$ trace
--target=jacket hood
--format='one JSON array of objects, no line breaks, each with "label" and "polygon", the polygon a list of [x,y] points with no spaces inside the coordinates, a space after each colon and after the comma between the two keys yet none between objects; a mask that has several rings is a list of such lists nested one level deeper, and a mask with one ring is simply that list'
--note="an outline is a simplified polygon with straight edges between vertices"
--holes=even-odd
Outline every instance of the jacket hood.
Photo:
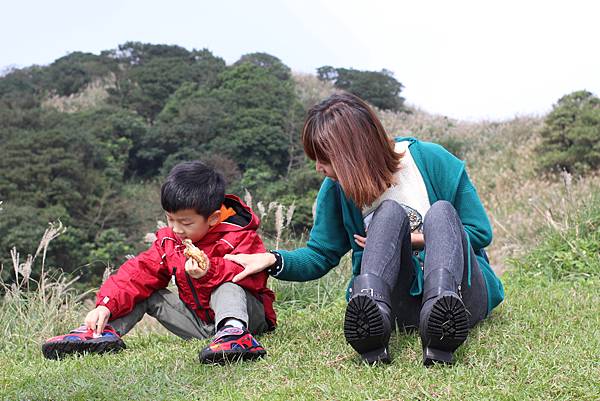
[{"label": "jacket hood", "polygon": [[[228,208],[232,208],[236,214],[212,228],[198,243],[209,243],[217,241],[227,233],[231,232],[251,230],[256,231],[260,224],[260,219],[238,196],[230,194],[226,194],[223,204]],[[157,237],[161,242],[165,238],[172,239],[179,243],[177,237],[168,226],[157,231]]]},{"label": "jacket hood", "polygon": [[212,233],[227,232],[245,230],[254,230],[258,229],[260,222],[259,218],[250,207],[245,204],[238,196],[226,193],[224,203],[225,207],[231,208],[237,213],[211,229],[207,235],[207,236]]}]

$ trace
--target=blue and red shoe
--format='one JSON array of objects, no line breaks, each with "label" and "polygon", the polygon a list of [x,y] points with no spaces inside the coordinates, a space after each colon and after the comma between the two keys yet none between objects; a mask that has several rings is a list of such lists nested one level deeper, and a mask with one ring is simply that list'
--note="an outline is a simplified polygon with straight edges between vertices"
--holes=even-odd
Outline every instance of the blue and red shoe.
[{"label": "blue and red shoe", "polygon": [[203,349],[200,353],[199,358],[201,363],[221,363],[240,360],[252,360],[266,356],[266,351],[256,339],[252,336],[248,330],[230,326],[225,326],[217,332],[210,345]]},{"label": "blue and red shoe", "polygon": [[104,329],[101,335],[96,335],[94,331],[83,325],[67,334],[54,337],[46,340],[42,346],[42,351],[44,356],[49,359],[60,359],[68,355],[88,353],[116,353],[126,348],[125,344],[122,340],[119,335],[112,327],[107,325]]}]

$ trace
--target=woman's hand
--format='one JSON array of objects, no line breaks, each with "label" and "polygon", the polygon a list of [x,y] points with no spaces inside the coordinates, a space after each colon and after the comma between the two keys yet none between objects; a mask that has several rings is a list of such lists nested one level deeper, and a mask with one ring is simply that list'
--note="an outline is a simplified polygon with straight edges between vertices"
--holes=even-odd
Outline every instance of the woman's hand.
[{"label": "woman's hand", "polygon": [[[418,250],[423,249],[424,247],[424,239],[423,234],[419,233],[411,233],[411,244],[413,249]],[[366,245],[366,239],[368,238],[358,235],[359,234],[354,234],[354,239],[357,244],[361,247],[364,248]]]},{"label": "woman's hand", "polygon": [[366,245],[366,237],[363,237],[357,234],[354,234],[354,239],[357,244],[361,247],[364,248]]},{"label": "woman's hand", "polygon": [[250,275],[263,271],[276,262],[275,256],[271,253],[260,253],[256,254],[228,254],[224,256],[224,259],[232,261],[242,266],[244,270],[236,275],[231,281],[235,283],[245,278]]},{"label": "woman's hand", "polygon": [[425,244],[424,239],[424,237],[422,233],[411,233],[411,244],[413,249],[415,250],[419,250],[424,249]]}]

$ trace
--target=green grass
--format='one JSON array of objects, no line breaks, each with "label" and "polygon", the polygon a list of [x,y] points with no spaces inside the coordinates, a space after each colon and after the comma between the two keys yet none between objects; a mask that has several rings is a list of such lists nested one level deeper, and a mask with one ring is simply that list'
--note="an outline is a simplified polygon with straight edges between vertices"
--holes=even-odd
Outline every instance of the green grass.
[{"label": "green grass", "polygon": [[29,338],[24,331],[2,343],[0,350],[0,394],[2,399],[240,399],[307,399],[360,400],[365,399],[551,399],[596,400],[600,398],[599,382],[600,372],[600,278],[597,270],[591,278],[560,281],[552,281],[538,274],[510,272],[504,276],[508,299],[487,320],[473,331],[464,346],[457,353],[457,363],[451,367],[424,368],[421,364],[420,342],[416,334],[393,334],[391,347],[394,359],[391,365],[369,366],[363,364],[344,340],[341,328],[345,302],[341,295],[328,304],[299,307],[287,304],[279,310],[280,326],[275,332],[262,336],[261,341],[270,354],[263,360],[252,363],[237,363],[226,366],[205,366],[198,363],[197,354],[207,341],[183,341],[169,335],[139,334],[125,337],[129,349],[117,355],[75,357],[58,362],[43,359],[39,347],[40,337],[34,331]]},{"label": "green grass", "polygon": [[319,281],[303,284],[272,281],[278,295],[279,328],[275,331],[259,339],[268,350],[268,356],[260,361],[217,366],[200,365],[197,352],[209,341],[184,341],[170,335],[140,331],[125,337],[128,349],[116,355],[74,357],[61,361],[46,361],[39,350],[43,339],[62,332],[81,321],[82,305],[62,286],[49,286],[46,295],[38,291],[0,301],[0,399],[62,400],[112,399],[235,400],[261,399],[274,400],[371,400],[375,399],[506,400],[600,400],[600,197],[594,197],[589,205],[576,216],[570,216],[563,228],[551,228],[538,234],[543,241],[525,256],[512,262],[512,267],[503,277],[507,298],[486,320],[472,331],[467,341],[457,352],[455,366],[422,367],[420,341],[416,333],[396,333],[391,338],[392,365],[366,366],[344,340],[341,328],[345,305],[343,296],[350,263],[347,257],[341,266]]}]

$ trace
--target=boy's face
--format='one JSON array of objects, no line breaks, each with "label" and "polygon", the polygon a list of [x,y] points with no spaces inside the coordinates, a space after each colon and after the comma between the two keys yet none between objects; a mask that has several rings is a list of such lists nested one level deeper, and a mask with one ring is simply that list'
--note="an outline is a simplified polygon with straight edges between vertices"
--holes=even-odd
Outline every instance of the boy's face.
[{"label": "boy's face", "polygon": [[174,212],[166,212],[166,216],[168,225],[181,241],[189,239],[193,242],[197,242],[203,238],[212,226],[218,224],[220,215],[220,211],[215,211],[207,218],[206,218],[199,214],[193,209],[185,209]]}]

